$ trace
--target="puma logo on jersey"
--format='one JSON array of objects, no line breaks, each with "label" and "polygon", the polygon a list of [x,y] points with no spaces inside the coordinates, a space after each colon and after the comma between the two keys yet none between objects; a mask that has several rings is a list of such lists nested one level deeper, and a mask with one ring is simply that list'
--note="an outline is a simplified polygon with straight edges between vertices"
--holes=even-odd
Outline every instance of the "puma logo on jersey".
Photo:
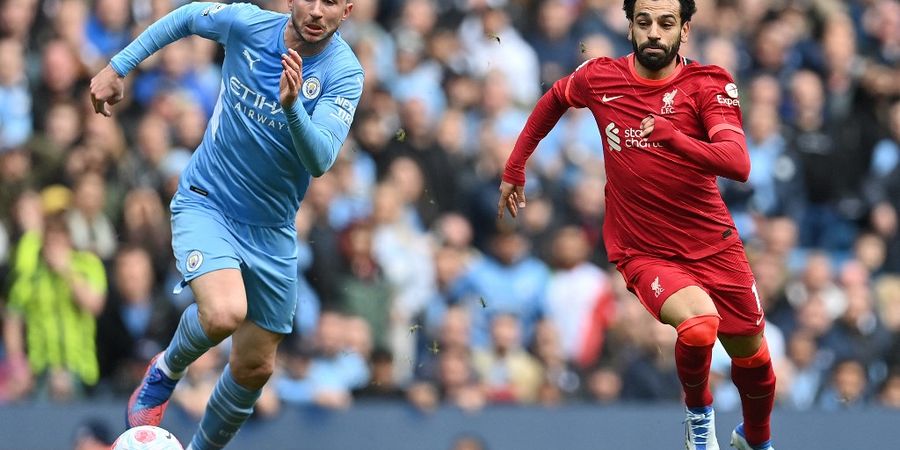
[{"label": "puma logo on jersey", "polygon": [[662,99],[663,101],[663,105],[660,111],[661,114],[670,114],[674,113],[674,105],[675,97],[678,93],[678,89],[675,89],[672,91],[664,94]]},{"label": "puma logo on jersey", "polygon": [[661,286],[660,281],[658,275],[651,284],[651,288],[657,298],[664,292],[664,288]]},{"label": "puma logo on jersey", "polygon": [[243,56],[247,59],[249,67],[250,70],[253,71],[253,64],[261,60],[259,58],[255,59],[253,59],[252,55],[249,50],[245,49],[243,51]]}]

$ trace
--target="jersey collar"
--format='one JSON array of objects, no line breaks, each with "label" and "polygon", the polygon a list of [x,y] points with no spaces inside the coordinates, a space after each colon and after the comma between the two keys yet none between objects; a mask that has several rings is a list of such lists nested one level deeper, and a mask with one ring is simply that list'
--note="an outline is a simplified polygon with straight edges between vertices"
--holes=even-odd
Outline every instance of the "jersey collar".
[{"label": "jersey collar", "polygon": [[662,79],[655,80],[642,77],[637,73],[635,68],[634,53],[632,53],[627,56],[627,64],[629,72],[638,83],[651,86],[661,86],[667,84],[680,74],[684,66],[683,58],[679,55],[676,58],[678,62],[674,71],[668,76]]}]

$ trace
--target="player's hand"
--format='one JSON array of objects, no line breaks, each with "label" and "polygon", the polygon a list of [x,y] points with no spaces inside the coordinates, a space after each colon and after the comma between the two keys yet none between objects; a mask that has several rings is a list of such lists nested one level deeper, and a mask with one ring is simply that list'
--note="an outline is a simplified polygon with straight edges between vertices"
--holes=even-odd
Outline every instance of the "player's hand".
[{"label": "player's hand", "polygon": [[116,104],[122,100],[124,96],[124,80],[109,64],[90,80],[90,92],[92,104],[96,113],[102,114],[108,118],[111,114],[109,107]]},{"label": "player's hand", "polygon": [[499,188],[500,196],[497,208],[497,220],[502,219],[504,214],[505,207],[513,218],[517,217],[518,209],[526,207],[526,199],[524,191],[524,185],[514,185],[502,180]]},{"label": "player's hand", "polygon": [[294,49],[289,49],[287,54],[282,54],[281,62],[283,69],[280,80],[280,87],[279,91],[282,107],[286,109],[292,107],[299,93],[302,83],[302,68],[303,64],[301,56]]},{"label": "player's hand", "polygon": [[650,136],[654,129],[655,119],[653,115],[649,115],[641,121],[641,137],[646,138]]}]

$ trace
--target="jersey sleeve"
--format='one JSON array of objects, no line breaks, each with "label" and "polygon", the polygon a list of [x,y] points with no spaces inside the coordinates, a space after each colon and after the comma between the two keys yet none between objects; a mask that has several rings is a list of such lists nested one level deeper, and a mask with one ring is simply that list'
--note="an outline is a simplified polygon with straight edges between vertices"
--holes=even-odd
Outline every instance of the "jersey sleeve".
[{"label": "jersey sleeve", "polygon": [[303,108],[302,102],[298,99],[291,108],[285,111],[295,150],[309,173],[314,176],[320,176],[332,166],[341,147],[348,134],[362,91],[364,76],[362,70],[357,68],[344,74],[331,82],[331,86],[326,86],[310,117]]},{"label": "jersey sleeve", "polygon": [[[195,5],[199,4],[205,6],[201,9],[195,8],[190,18],[189,25],[191,33],[211,40],[215,40],[222,45],[225,45],[241,13],[252,7],[251,5],[242,3],[229,4],[217,3],[201,2],[190,4]],[[200,9],[198,14],[197,9]]]},{"label": "jersey sleeve", "polygon": [[732,77],[723,69],[717,66],[709,66],[706,77],[701,78],[699,105],[701,118],[710,139],[719,131],[728,130],[743,134],[742,116],[740,108],[738,89]]},{"label": "jersey sleeve", "polygon": [[146,58],[167,45],[177,40],[192,34],[198,35],[218,42],[223,45],[227,42],[233,24],[240,13],[255,6],[247,4],[228,4],[205,2],[197,2],[187,4],[178,8],[152,24],[124,49],[112,58],[110,65],[121,76],[125,76]]},{"label": "jersey sleeve", "polygon": [[563,99],[568,106],[576,108],[583,108],[588,106],[591,95],[591,90],[588,79],[589,72],[594,69],[602,58],[595,58],[585,62],[578,66],[572,74],[556,83],[553,88],[558,90],[559,97]]}]

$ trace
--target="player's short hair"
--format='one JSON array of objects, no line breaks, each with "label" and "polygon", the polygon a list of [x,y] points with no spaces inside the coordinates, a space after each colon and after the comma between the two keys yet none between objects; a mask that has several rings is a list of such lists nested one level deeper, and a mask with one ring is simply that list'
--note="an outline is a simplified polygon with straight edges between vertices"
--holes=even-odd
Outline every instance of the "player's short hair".
[{"label": "player's short hair", "polygon": [[[694,13],[696,13],[697,8],[694,0],[679,0],[680,6],[680,16],[682,23],[686,23],[690,21]],[[634,17],[634,12],[636,0],[624,0],[623,10],[624,10],[629,21],[633,21]]]}]

